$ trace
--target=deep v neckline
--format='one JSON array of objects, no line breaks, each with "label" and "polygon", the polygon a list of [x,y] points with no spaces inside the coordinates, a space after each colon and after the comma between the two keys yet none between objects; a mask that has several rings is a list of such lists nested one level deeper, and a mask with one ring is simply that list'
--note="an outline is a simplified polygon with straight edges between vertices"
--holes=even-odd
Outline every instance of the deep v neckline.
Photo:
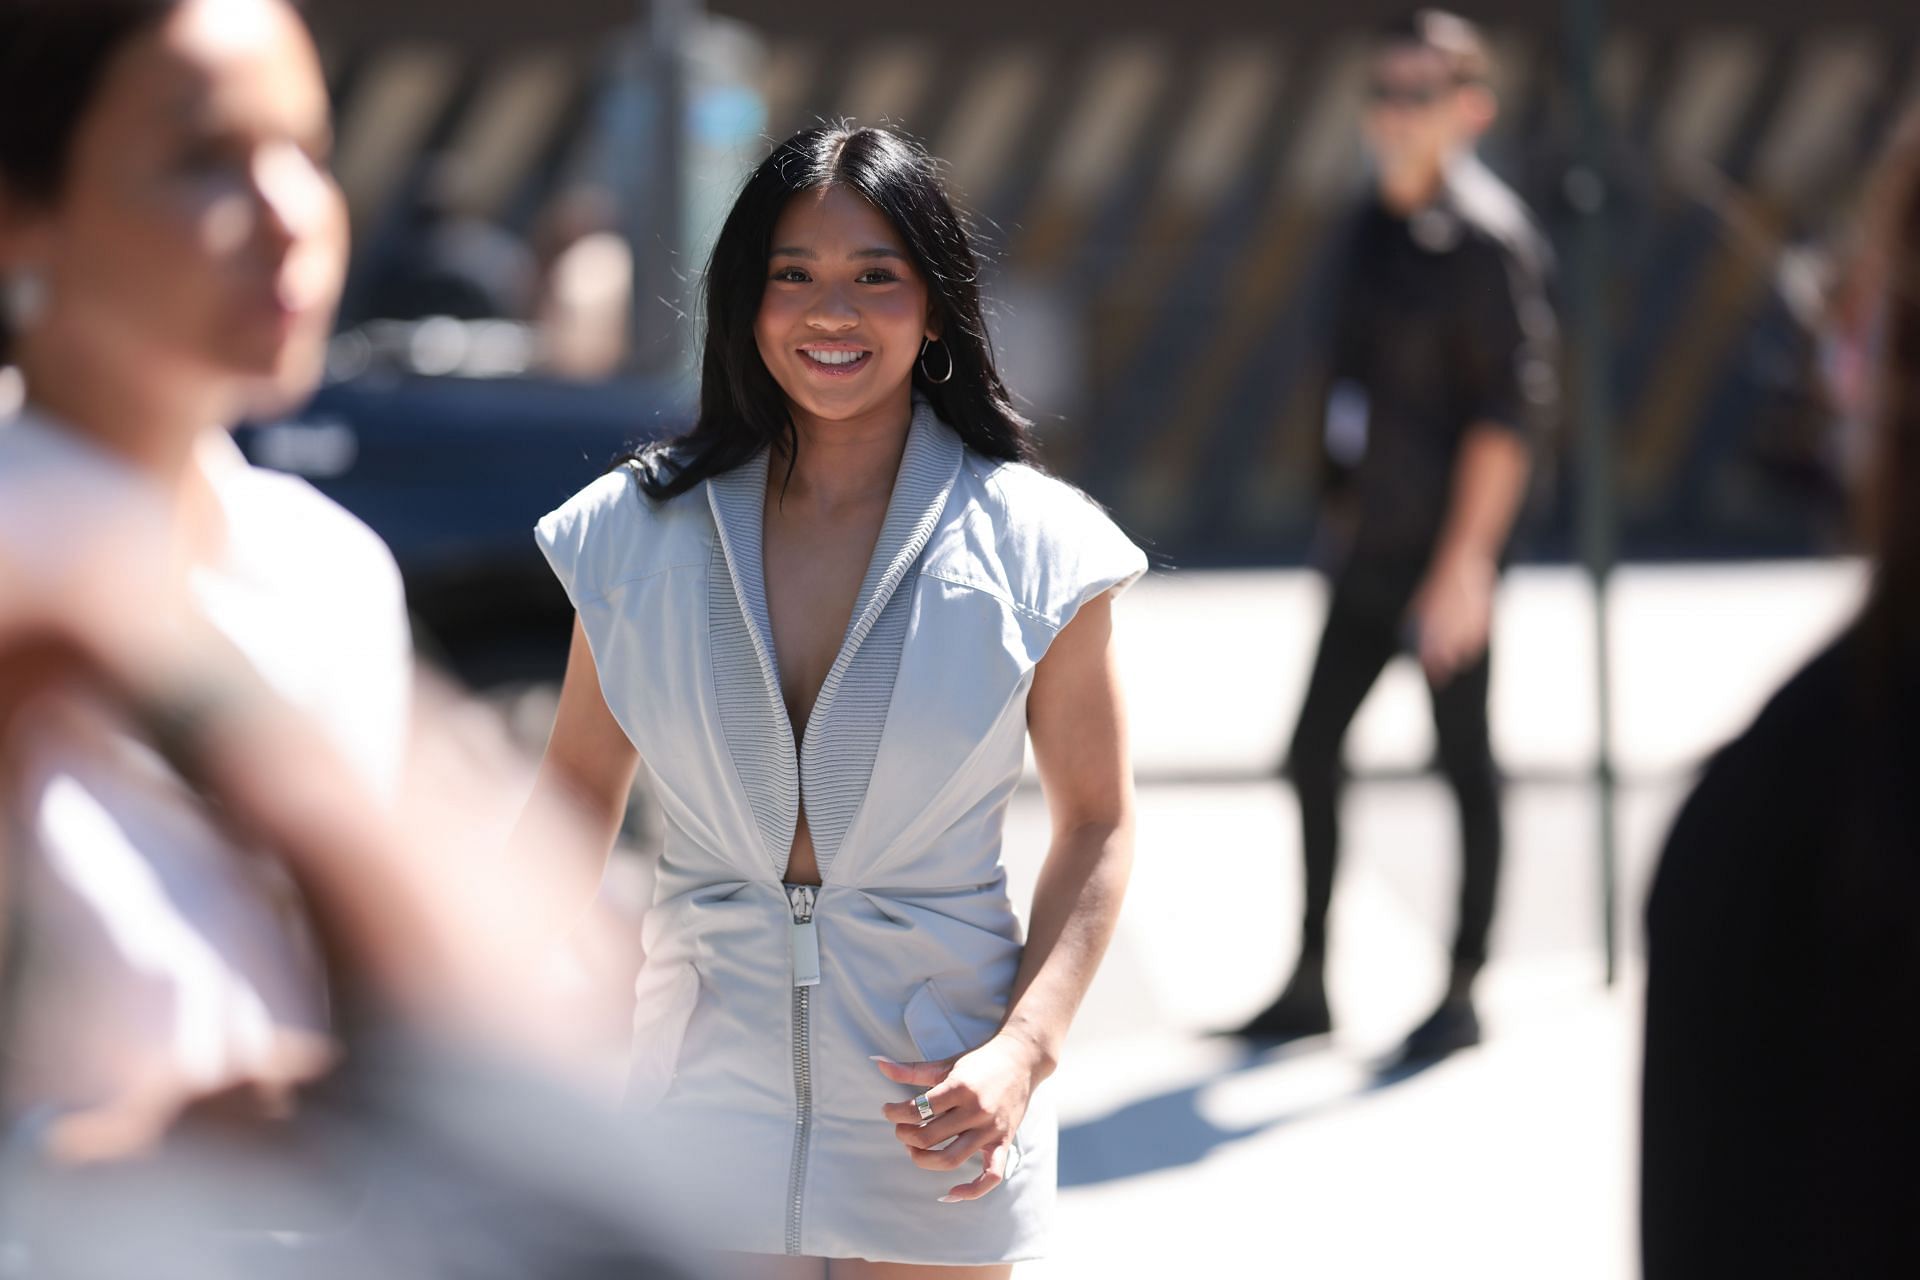
[{"label": "deep v neckline", "polygon": [[[770,861],[784,877],[801,807],[805,809],[823,882],[839,845],[863,799],[898,661],[897,647],[889,663],[859,662],[864,646],[931,537],[958,473],[965,447],[925,401],[918,398],[883,524],[836,656],[814,698],[804,730],[796,732],[783,695],[765,587],[764,515],[770,455],[764,448],[747,463],[709,481],[709,496],[736,614],[710,617],[716,650],[724,641],[721,631],[737,623],[747,630],[760,676],[757,709],[732,695],[720,698],[721,719]],[[842,702],[840,695],[851,674],[860,696]],[[763,741],[775,724],[779,742]]]},{"label": "deep v neckline", "polygon": [[[767,514],[774,501],[771,497],[763,497],[759,532],[762,570],[758,587],[767,610],[767,645],[782,714],[797,750],[804,750],[807,733],[819,719],[828,682],[848,651],[863,606],[885,568],[886,532],[899,482],[899,471],[897,467],[886,506],[874,531],[874,538],[854,598],[850,603],[833,655],[805,703],[807,712],[804,725],[797,722],[787,701],[784,675],[780,663],[782,648],[773,617],[765,567],[770,559]],[[901,457],[903,467],[906,454],[903,446]]]}]

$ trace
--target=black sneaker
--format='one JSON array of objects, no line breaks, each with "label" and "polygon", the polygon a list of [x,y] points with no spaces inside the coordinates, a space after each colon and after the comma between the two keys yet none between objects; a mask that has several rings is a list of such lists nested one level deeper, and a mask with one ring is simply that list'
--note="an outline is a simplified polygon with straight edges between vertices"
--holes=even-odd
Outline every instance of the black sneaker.
[{"label": "black sneaker", "polygon": [[1482,1043],[1482,1031],[1475,1007],[1470,1000],[1446,1000],[1421,1024],[1409,1034],[1388,1070],[1416,1069],[1434,1064],[1462,1050]]},{"label": "black sneaker", "polygon": [[1280,1043],[1329,1034],[1333,1027],[1323,979],[1317,971],[1303,969],[1298,971],[1278,998],[1246,1023],[1227,1033],[1241,1038],[1272,1043]]}]

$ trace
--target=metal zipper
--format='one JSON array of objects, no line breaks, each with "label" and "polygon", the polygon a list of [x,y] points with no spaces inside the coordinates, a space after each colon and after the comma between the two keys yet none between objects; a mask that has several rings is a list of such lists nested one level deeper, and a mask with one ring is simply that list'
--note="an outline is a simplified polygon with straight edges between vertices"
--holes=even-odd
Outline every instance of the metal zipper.
[{"label": "metal zipper", "polygon": [[810,993],[819,980],[818,949],[813,914],[818,888],[807,885],[786,885],[792,916],[790,943],[793,966],[792,1049],[796,1104],[794,1138],[790,1167],[785,1245],[787,1256],[801,1256],[804,1192],[812,1119],[812,1093],[810,1047]]}]

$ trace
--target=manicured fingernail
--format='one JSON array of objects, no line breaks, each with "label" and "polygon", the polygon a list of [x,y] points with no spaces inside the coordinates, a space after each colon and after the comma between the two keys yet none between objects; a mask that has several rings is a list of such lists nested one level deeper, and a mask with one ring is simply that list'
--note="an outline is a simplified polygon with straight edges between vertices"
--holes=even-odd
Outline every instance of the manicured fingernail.
[{"label": "manicured fingernail", "polygon": [[889,1065],[900,1065],[890,1058],[882,1055],[871,1055],[869,1060],[878,1063],[883,1063]]},{"label": "manicured fingernail", "polygon": [[939,1198],[938,1203],[949,1204],[958,1203],[962,1202],[960,1197],[955,1196],[948,1194]]}]

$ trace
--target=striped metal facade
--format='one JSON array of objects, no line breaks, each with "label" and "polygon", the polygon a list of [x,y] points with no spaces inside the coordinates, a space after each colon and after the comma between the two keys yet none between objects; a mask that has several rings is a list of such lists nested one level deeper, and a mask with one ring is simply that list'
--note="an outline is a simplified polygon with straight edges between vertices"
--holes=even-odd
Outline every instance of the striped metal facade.
[{"label": "striped metal facade", "polygon": [[[993,293],[1051,316],[1067,335],[1079,391],[1068,404],[1036,404],[1050,460],[1178,562],[1226,562],[1299,556],[1310,528],[1317,414],[1311,392],[1330,229],[1363,178],[1356,133],[1365,77],[1364,31],[1327,21],[1232,28],[1207,20],[1170,35],[1148,19],[1087,23],[1071,37],[1048,24],[974,23],[962,38],[903,9],[889,26],[836,15],[828,33],[792,29],[750,5],[720,5],[767,23],[759,80],[772,136],[812,120],[845,117],[902,124],[931,143],[993,252]],[[1818,536],[1801,493],[1754,462],[1772,449],[1814,449],[1790,407],[1803,392],[1804,343],[1787,321],[1776,280],[1783,249],[1836,236],[1845,225],[1875,151],[1903,107],[1920,103],[1920,48],[1913,25],[1870,24],[1874,6],[1841,4],[1805,27],[1742,25],[1734,16],[1682,22],[1650,14],[1611,33],[1600,72],[1619,138],[1612,182],[1618,360],[1614,369],[1628,551],[1775,551],[1811,548]],[[340,164],[363,236],[389,214],[422,153],[451,148],[466,157],[473,204],[524,228],[546,193],[580,156],[609,54],[596,46],[525,44],[458,55],[447,43],[340,38],[326,43],[341,114]],[[1496,27],[1504,115],[1485,152],[1557,233],[1569,219],[1554,34],[1517,23]],[[1564,547],[1564,502],[1535,531],[1536,549]]]}]

